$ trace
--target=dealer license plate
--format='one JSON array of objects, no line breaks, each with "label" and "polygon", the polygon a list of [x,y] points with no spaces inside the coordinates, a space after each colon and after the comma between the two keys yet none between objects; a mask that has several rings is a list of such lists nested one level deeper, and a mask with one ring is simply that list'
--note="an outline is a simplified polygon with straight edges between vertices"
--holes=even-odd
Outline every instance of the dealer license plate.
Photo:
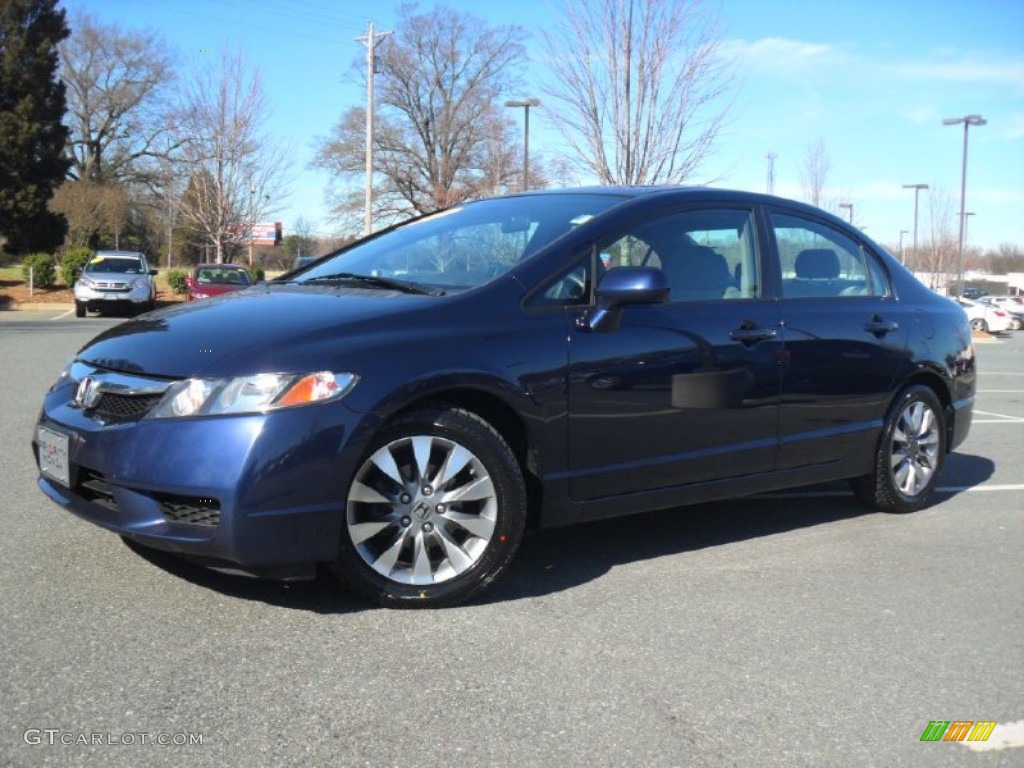
[{"label": "dealer license plate", "polygon": [[38,426],[37,431],[37,439],[39,447],[39,459],[41,472],[47,477],[66,487],[70,486],[69,440],[67,435]]}]

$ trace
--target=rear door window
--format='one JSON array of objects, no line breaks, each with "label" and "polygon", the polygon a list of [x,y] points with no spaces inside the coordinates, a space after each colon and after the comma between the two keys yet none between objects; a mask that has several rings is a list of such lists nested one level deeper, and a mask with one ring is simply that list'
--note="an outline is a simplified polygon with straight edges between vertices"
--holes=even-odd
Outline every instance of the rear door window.
[{"label": "rear door window", "polygon": [[771,225],[777,246],[781,270],[783,298],[806,298],[875,296],[879,297],[891,295],[886,272],[877,259],[866,247],[839,230],[819,221],[786,213],[775,212],[770,214]]}]

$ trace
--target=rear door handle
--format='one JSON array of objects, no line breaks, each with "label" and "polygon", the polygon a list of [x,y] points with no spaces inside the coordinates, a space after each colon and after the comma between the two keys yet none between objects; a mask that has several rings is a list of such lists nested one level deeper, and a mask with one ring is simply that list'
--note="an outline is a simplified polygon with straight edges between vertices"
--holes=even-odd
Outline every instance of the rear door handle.
[{"label": "rear door handle", "polygon": [[880,316],[874,316],[864,326],[864,330],[879,337],[892,332],[898,329],[898,323],[890,321],[884,321]]},{"label": "rear door handle", "polygon": [[778,333],[777,329],[761,327],[749,328],[742,327],[732,330],[729,334],[731,339],[745,344],[749,344],[770,339],[777,337]]}]

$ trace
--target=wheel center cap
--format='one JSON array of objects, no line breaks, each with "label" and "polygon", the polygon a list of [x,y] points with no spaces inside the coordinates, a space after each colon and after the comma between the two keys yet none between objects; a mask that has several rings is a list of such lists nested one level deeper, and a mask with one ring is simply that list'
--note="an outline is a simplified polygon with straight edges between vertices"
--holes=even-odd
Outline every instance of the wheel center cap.
[{"label": "wheel center cap", "polygon": [[414,517],[421,521],[426,521],[432,516],[434,509],[430,503],[421,499],[416,502],[412,507],[411,512]]}]

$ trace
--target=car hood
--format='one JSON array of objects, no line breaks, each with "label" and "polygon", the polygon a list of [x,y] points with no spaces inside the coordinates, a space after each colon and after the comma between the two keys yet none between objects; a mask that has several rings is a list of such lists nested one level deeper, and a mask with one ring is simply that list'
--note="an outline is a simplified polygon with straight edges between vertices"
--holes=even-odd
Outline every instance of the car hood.
[{"label": "car hood", "polygon": [[198,376],[229,376],[261,372],[299,372],[328,369],[341,370],[347,350],[377,344],[383,335],[408,334],[424,326],[418,315],[436,310],[448,297],[408,295],[395,292],[320,286],[281,285],[265,286],[148,313],[107,330],[80,350],[78,358],[91,364],[120,371],[175,378]]},{"label": "car hood", "polygon": [[200,293],[212,296],[223,294],[246,289],[252,286],[248,284],[233,284],[211,283],[196,283],[191,289],[191,293]]},{"label": "car hood", "polygon": [[139,272],[131,273],[101,272],[84,272],[81,277],[100,282],[110,282],[114,281],[129,282],[139,278],[150,278],[148,274]]}]

